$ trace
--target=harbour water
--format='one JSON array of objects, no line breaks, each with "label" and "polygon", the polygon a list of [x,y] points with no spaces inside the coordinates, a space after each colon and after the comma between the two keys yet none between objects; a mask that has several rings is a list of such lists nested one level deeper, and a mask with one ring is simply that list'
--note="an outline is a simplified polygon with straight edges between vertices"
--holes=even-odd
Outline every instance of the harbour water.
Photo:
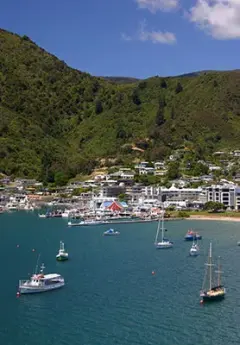
[{"label": "harbour water", "polygon": [[[109,226],[78,228],[68,228],[66,219],[39,219],[35,213],[17,212],[0,216],[0,248],[1,271],[0,298],[1,311],[0,316],[0,344],[9,345],[140,345],[208,345],[212,344],[225,345],[239,344],[240,338],[239,320],[240,316],[240,248],[236,245],[240,238],[239,223],[207,221],[178,221],[165,223],[168,229],[167,237],[174,242],[174,248],[166,250],[156,250],[153,245],[157,223],[137,224],[123,224],[115,226],[115,230],[120,231],[120,236],[106,237],[101,235]],[[223,277],[227,292],[226,299],[218,303],[200,305],[199,292],[201,288],[210,240],[212,240],[214,257],[221,256],[224,273]],[[60,273],[65,277],[66,285],[61,289],[41,294],[23,296],[16,298],[18,279],[24,279],[34,271],[38,253],[46,267],[46,273]],[[191,243],[182,241],[189,227],[196,228],[203,237],[199,244],[201,254],[197,257],[189,257]],[[64,241],[70,257],[69,261],[61,263],[55,260],[60,240]]]}]

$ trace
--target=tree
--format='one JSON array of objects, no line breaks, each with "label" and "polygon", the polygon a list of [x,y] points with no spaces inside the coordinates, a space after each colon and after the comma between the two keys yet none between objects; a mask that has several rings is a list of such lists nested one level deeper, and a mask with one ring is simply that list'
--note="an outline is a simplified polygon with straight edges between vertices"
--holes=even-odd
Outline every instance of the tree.
[{"label": "tree", "polygon": [[138,91],[135,89],[133,92],[132,96],[132,100],[134,104],[139,105],[141,104],[141,101],[138,94]]},{"label": "tree", "polygon": [[213,212],[218,212],[225,209],[225,205],[219,202],[210,201],[206,203],[205,202],[204,209],[205,210],[207,210]]},{"label": "tree", "polygon": [[194,176],[199,176],[208,174],[209,170],[208,166],[200,162],[199,162],[194,166],[193,171],[192,170]]},{"label": "tree", "polygon": [[22,38],[22,40],[26,41],[30,41],[31,43],[31,39],[26,35],[23,35]]},{"label": "tree", "polygon": [[169,180],[173,180],[180,177],[179,164],[179,162],[175,161],[176,162],[171,162],[168,167],[168,171],[167,175]]},{"label": "tree", "polygon": [[165,122],[164,114],[164,110],[160,108],[159,108],[156,115],[156,121],[155,121],[157,126],[162,126]]},{"label": "tree", "polygon": [[183,91],[183,88],[180,82],[178,82],[176,87],[175,92],[177,94]]},{"label": "tree", "polygon": [[121,128],[117,130],[117,135],[115,136],[119,139],[123,139],[127,138],[127,136],[126,131],[122,128]]},{"label": "tree", "polygon": [[67,184],[68,180],[68,178],[64,172],[60,171],[58,173],[57,171],[54,175],[54,179],[56,187],[57,186],[65,186]]},{"label": "tree", "polygon": [[166,101],[164,96],[162,96],[159,101],[159,108],[164,109],[166,106]]},{"label": "tree", "polygon": [[145,89],[147,86],[147,82],[146,81],[142,81],[138,84],[138,88],[141,89]]},{"label": "tree", "polygon": [[102,113],[103,109],[102,102],[99,100],[97,100],[95,104],[95,113],[98,114]]},{"label": "tree", "polygon": [[167,88],[167,84],[164,78],[161,82],[161,88]]},{"label": "tree", "polygon": [[164,110],[164,109],[166,105],[165,99],[164,97],[159,100],[159,104],[156,116],[156,120],[155,121],[157,125],[157,126],[161,126],[165,123]]},{"label": "tree", "polygon": [[122,193],[118,195],[119,202],[120,201],[126,201],[127,198],[126,194]]},{"label": "tree", "polygon": [[174,120],[175,118],[175,111],[173,107],[171,109],[171,119]]}]

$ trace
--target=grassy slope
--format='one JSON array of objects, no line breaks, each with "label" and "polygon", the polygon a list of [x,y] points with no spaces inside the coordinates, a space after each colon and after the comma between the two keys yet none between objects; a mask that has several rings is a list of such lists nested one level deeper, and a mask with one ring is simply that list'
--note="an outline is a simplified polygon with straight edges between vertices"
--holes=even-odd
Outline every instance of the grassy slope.
[{"label": "grassy slope", "polygon": [[[160,158],[166,148],[176,148],[183,145],[203,150],[216,149],[223,147],[237,147],[240,136],[240,72],[209,72],[193,76],[166,78],[167,88],[162,87],[162,78],[155,77],[147,80],[124,84],[109,82],[103,78],[97,78],[70,68],[64,63],[37,46],[26,37],[21,37],[2,30],[0,34],[0,160],[0,168],[3,172],[43,178],[50,177],[55,171],[62,171],[72,176],[82,171],[88,171],[92,166],[91,160],[101,157],[120,157],[131,160],[137,153],[127,154],[123,144],[134,144],[145,139],[148,147],[146,155],[155,154],[154,158]],[[155,121],[159,100],[165,98],[166,105],[164,109],[165,123],[157,128]],[[137,93],[141,103],[137,106],[133,101],[133,92]],[[183,91],[176,95],[175,91],[178,81],[183,87]],[[102,109],[96,113],[96,105],[100,104]]]}]

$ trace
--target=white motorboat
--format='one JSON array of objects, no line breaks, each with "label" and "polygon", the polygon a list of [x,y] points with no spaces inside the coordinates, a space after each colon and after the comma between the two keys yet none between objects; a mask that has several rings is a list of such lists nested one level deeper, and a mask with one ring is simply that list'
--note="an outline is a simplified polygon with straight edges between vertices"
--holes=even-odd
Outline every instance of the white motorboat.
[{"label": "white motorboat", "polygon": [[40,271],[37,275],[37,273],[33,274],[31,278],[28,280],[20,280],[19,283],[19,293],[22,294],[38,293],[47,291],[57,289],[64,286],[65,284],[64,278],[59,274],[54,273],[52,274],[46,274],[46,275],[43,273],[45,266],[42,264]]},{"label": "white motorboat", "polygon": [[115,236],[120,235],[120,232],[118,231],[113,230],[115,229],[110,229],[106,231],[102,234],[105,236]]}]

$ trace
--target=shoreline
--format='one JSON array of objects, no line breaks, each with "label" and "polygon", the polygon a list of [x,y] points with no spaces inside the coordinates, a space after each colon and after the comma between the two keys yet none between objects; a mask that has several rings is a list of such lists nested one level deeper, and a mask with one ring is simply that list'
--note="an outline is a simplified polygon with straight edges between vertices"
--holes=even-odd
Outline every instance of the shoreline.
[{"label": "shoreline", "polygon": [[192,220],[206,220],[221,221],[236,222],[240,222],[240,217],[235,217],[219,216],[213,216],[197,215],[192,215],[188,218],[185,219]]}]

